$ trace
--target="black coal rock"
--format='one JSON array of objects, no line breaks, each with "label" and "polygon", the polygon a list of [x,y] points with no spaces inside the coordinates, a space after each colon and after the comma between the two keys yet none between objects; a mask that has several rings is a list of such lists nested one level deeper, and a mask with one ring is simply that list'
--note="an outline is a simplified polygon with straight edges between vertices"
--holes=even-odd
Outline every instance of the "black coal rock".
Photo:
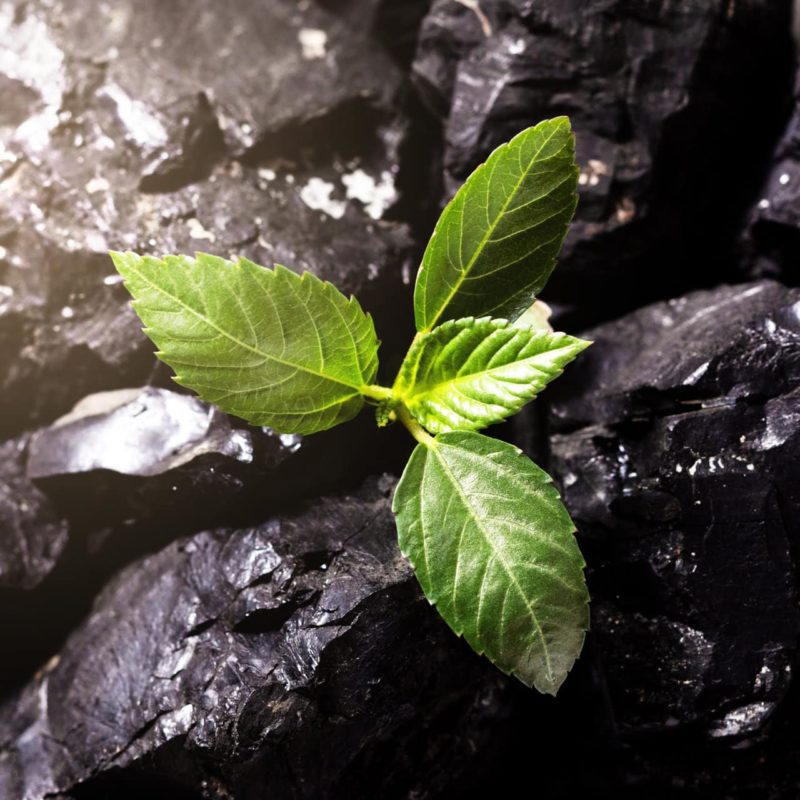
[{"label": "black coal rock", "polygon": [[404,306],[396,301],[409,281],[409,237],[404,225],[388,218],[400,192],[396,183],[409,124],[402,110],[402,73],[380,45],[346,27],[342,21],[314,5],[280,2],[238,4],[235,22],[220,3],[86,3],[59,8],[45,2],[7,4],[0,12],[0,26],[9,55],[2,63],[0,91],[11,98],[0,126],[0,285],[0,436],[51,421],[88,393],[144,384],[154,367],[151,351],[105,251],[126,248],[150,253],[209,251],[224,255],[241,254],[268,265],[277,260],[297,270],[308,269],[355,294],[375,313]]},{"label": "black coal rock", "polygon": [[70,518],[90,530],[118,522],[168,516],[190,527],[204,519],[218,519],[226,508],[239,504],[247,491],[263,494],[270,475],[301,449],[304,441],[298,436],[279,436],[266,429],[234,426],[231,418],[195,397],[152,386],[94,394],[83,399],[69,414],[32,436],[26,473]]},{"label": "black coal rock", "polygon": [[381,42],[394,57],[405,65],[412,60],[416,46],[418,30],[425,15],[430,10],[431,0],[405,0],[401,3],[390,0],[318,0],[318,4],[343,19],[350,30],[355,30]]},{"label": "black coal rock", "polygon": [[499,711],[504,680],[451,633],[421,597],[408,565],[397,550],[389,499],[393,482],[386,479],[368,484],[357,496],[319,501],[297,516],[277,518],[255,528],[199,533],[129,567],[105,589],[86,622],[19,697],[7,704],[0,715],[0,789],[7,800],[57,794],[72,797],[106,797],[155,786],[207,797],[434,796],[443,784],[462,774],[476,747],[491,750],[491,723]]},{"label": "black coal rock", "polygon": [[0,444],[0,587],[30,589],[37,585],[52,569],[67,542],[68,534],[68,524],[57,515],[47,498],[25,475],[25,466],[29,441],[27,436]]},{"label": "black coal rock", "polygon": [[786,88],[792,77],[792,47],[789,35],[790,2],[631,3],[626,0],[571,2],[560,0],[436,0],[421,30],[413,75],[432,108],[445,119],[445,178],[449,195],[495,147],[528,125],[559,114],[569,114],[576,132],[580,180],[580,204],[557,269],[548,288],[548,298],[581,305],[582,318],[607,319],[644,301],[670,296],[735,274],[734,262],[725,258],[737,234],[736,220],[746,210],[762,178],[759,153],[770,153],[772,137],[783,125]]},{"label": "black coal rock", "polygon": [[588,563],[593,604],[592,636],[610,696],[616,727],[627,734],[695,729],[714,739],[736,742],[763,734],[792,687],[800,628],[795,560],[800,539],[800,469],[797,458],[800,436],[800,294],[770,281],[697,293],[646,308],[586,333],[595,343],[553,391],[552,423],[562,432],[552,437],[552,467],[580,533]]}]

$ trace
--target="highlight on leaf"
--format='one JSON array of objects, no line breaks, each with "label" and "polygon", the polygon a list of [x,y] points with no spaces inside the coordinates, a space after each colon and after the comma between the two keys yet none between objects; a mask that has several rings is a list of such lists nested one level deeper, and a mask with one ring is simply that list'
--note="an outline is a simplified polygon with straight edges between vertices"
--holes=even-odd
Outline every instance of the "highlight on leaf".
[{"label": "highlight on leaf", "polygon": [[427,430],[436,433],[458,430],[477,430],[498,422],[516,413],[562,371],[590,342],[560,333],[550,333],[517,326],[502,320],[466,318],[447,322],[418,338],[402,364],[393,390],[411,413]]}]

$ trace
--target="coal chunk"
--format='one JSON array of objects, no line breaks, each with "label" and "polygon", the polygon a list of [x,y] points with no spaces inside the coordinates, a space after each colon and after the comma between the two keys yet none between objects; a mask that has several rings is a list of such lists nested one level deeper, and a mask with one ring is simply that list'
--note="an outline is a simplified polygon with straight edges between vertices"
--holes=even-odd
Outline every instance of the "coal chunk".
[{"label": "coal chunk", "polygon": [[340,17],[346,22],[347,26],[381,42],[387,49],[401,64],[406,65],[412,60],[416,46],[418,31],[424,17],[431,5],[430,0],[406,0],[400,4],[392,0],[318,0],[318,4]]},{"label": "coal chunk", "polygon": [[630,735],[692,728],[717,741],[739,742],[760,737],[786,700],[792,685],[800,626],[794,558],[800,539],[800,508],[797,419],[800,414],[800,292],[768,281],[696,293],[649,307],[585,333],[596,342],[555,387],[551,421],[561,431],[551,438],[553,471],[581,535],[593,601],[592,634],[618,729]]},{"label": "coal chunk", "polygon": [[[275,518],[252,529],[207,531],[179,541],[126,569],[102,592],[90,616],[30,685],[0,713],[0,786],[8,800],[59,793],[83,797],[117,795],[125,787],[154,784],[205,795],[212,786],[216,796],[255,797],[267,793],[282,797],[426,795],[431,787],[462,773],[475,748],[491,748],[492,719],[498,714],[504,679],[453,635],[419,593],[409,566],[397,550],[389,497],[394,481],[371,481],[354,496],[316,501],[298,515]],[[418,761],[408,762],[413,748],[402,743],[409,737],[427,737]]]},{"label": "coal chunk", "polygon": [[430,106],[445,120],[445,180],[448,197],[493,148],[531,124],[561,114],[568,114],[576,132],[580,203],[546,299],[580,305],[583,318],[608,319],[645,302],[717,282],[736,273],[735,261],[729,255],[738,234],[736,220],[746,211],[762,179],[761,162],[784,122],[785,90],[793,73],[789,19],[791,3],[630,3],[625,0],[582,2],[511,0],[436,0],[422,26],[413,75]]},{"label": "coal chunk", "polygon": [[26,476],[26,462],[30,437],[24,436],[0,444],[0,587],[30,589],[37,585],[52,569],[65,546],[68,538],[68,526],[65,520],[58,515],[47,498]]},{"label": "coal chunk", "polygon": [[153,377],[152,351],[107,255],[108,248],[153,253],[208,251],[225,256],[242,255],[269,266],[277,260],[298,271],[308,269],[358,297],[371,310],[399,320],[397,297],[408,291],[410,238],[406,226],[390,217],[401,192],[397,184],[409,123],[404,111],[402,72],[381,46],[317,5],[278,1],[238,4],[235,20],[219,3],[86,3],[57,9],[48,3],[9,3],[0,10],[0,30],[9,55],[0,65],[1,91],[10,98],[0,129],[0,339],[0,436],[51,422],[88,393],[142,385]]},{"label": "coal chunk", "polygon": [[152,519],[164,515],[181,519],[184,526],[217,516],[242,499],[246,492],[262,488],[268,477],[303,447],[302,436],[280,436],[269,430],[235,425],[232,419],[214,407],[188,395],[154,387],[142,387],[95,394],[84,398],[70,413],[32,436],[26,475],[46,492],[71,518],[89,530],[124,521]]}]

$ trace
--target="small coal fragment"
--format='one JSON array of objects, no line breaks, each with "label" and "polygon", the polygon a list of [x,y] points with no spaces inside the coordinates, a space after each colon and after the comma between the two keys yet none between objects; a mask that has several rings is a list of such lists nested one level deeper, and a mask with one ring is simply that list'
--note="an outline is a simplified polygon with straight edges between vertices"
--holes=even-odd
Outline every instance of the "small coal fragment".
[{"label": "small coal fragment", "polygon": [[568,114],[576,131],[580,203],[546,298],[580,306],[582,319],[605,320],[643,303],[735,276],[734,260],[727,257],[738,235],[736,222],[752,201],[762,177],[759,152],[767,152],[785,120],[786,89],[793,73],[789,2],[633,3],[626,0],[571,2],[560,0],[483,0],[464,2],[436,0],[422,26],[413,75],[430,107],[445,120],[445,179],[448,197],[491,150],[527,126],[556,115]]},{"label": "small coal fragment", "polygon": [[[462,775],[477,748],[492,751],[492,721],[501,711],[503,678],[448,630],[419,592],[408,565],[397,550],[389,499],[393,482],[385,479],[368,483],[356,496],[318,501],[296,517],[275,518],[255,528],[201,533],[177,542],[125,570],[101,594],[90,617],[30,685],[0,713],[0,786],[8,800],[62,793],[78,797],[117,796],[123,787],[151,782],[200,795],[210,785],[219,797],[423,796],[439,774]],[[410,728],[431,742],[415,762],[385,757]],[[441,725],[447,733],[446,745],[438,736]],[[319,568],[306,569],[309,557]],[[320,563],[320,552],[332,554]]]},{"label": "small coal fragment", "polygon": [[225,414],[194,397],[160,388],[146,387],[94,394],[83,399],[69,414],[33,435],[27,467],[27,476],[38,484],[69,516],[90,530],[120,521],[166,514],[173,518],[196,519],[201,512],[212,514],[238,502],[247,490],[252,490],[302,447],[301,437],[281,437],[266,430],[249,427],[236,428]]},{"label": "small coal fragment", "polygon": [[787,699],[795,669],[800,618],[794,561],[800,544],[800,468],[796,457],[800,438],[800,292],[768,281],[698,293],[654,305],[585,333],[596,342],[553,390],[552,422],[561,432],[551,437],[553,471],[578,528],[587,560],[593,605],[592,633],[618,728],[628,735],[699,727],[710,739],[735,743],[759,737]]},{"label": "small coal fragment", "polygon": [[24,436],[0,444],[0,587],[30,589],[40,583],[53,567],[66,544],[68,536],[68,524],[58,516],[47,499],[26,476],[25,469],[29,438]]}]

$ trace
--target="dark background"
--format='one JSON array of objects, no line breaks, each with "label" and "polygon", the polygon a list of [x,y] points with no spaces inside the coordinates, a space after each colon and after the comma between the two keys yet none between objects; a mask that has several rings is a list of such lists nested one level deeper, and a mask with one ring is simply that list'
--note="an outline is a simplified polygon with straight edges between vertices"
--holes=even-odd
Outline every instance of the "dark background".
[{"label": "dark background", "polygon": [[[554,798],[793,798],[800,797],[797,566],[800,531],[800,132],[790,0],[122,0],[8,0],[0,12],[0,798],[445,798],[526,792]],[[247,427],[182,393],[155,359],[107,255],[108,248],[153,253],[206,251],[309,270],[356,295],[375,318],[382,344],[381,381],[389,382],[412,334],[411,296],[417,264],[443,203],[494,147],[528,125],[562,113],[572,118],[581,170],[579,207],[557,269],[544,294],[556,327],[596,342],[538,402],[493,433],[520,445],[554,476],[579,530],[592,598],[592,626],[583,655],[555,701],[501,675],[452,634],[423,599],[396,547],[389,498],[413,443],[401,430],[377,430],[367,411],[349,425],[305,439]]]}]

